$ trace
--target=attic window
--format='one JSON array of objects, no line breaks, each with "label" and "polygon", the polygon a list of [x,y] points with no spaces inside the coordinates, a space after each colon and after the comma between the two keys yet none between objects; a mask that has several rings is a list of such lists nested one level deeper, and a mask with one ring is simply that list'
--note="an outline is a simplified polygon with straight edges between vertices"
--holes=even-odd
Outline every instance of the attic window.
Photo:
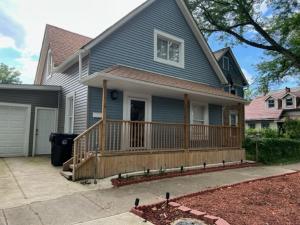
[{"label": "attic window", "polygon": [[229,58],[227,56],[223,56],[223,69],[229,71]]},{"label": "attic window", "polygon": [[289,106],[293,106],[293,98],[291,97],[287,97],[286,100],[286,106],[288,107]]},{"label": "attic window", "polygon": [[269,99],[268,102],[268,107],[270,108],[274,108],[275,107],[275,103],[274,99]]},{"label": "attic window", "polygon": [[184,68],[184,40],[175,36],[162,32],[163,31],[154,30],[154,61],[182,68]]}]

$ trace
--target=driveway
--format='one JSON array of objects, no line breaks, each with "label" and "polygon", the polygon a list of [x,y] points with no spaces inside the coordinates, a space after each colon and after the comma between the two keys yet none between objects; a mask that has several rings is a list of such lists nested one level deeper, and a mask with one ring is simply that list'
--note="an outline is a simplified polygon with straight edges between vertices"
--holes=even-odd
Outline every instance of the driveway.
[{"label": "driveway", "polygon": [[[267,166],[244,168],[211,173],[167,179],[143,183],[117,188],[110,188],[109,179],[103,180],[99,180],[97,185],[83,185],[68,181],[59,175],[59,169],[51,167],[48,158],[14,158],[10,159],[0,159],[0,225],[48,225],[79,224],[90,225],[99,224],[103,225],[120,224],[124,225],[145,224],[142,220],[128,212],[133,205],[135,198],[140,198],[142,204],[147,204],[156,202],[162,199],[166,192],[170,192],[172,197],[178,196],[198,191],[217,186],[236,183],[247,180],[293,172],[300,169],[300,164],[296,164],[287,166]],[[119,223],[115,221],[123,221]]]}]

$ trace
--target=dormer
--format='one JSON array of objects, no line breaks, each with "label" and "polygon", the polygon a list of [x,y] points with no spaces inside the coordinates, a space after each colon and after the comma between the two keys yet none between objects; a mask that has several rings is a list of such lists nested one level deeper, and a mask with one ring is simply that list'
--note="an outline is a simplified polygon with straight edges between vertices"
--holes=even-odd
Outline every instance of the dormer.
[{"label": "dormer", "polygon": [[270,96],[265,99],[266,107],[266,108],[271,109],[278,109],[278,103],[277,99],[273,98],[275,97]]},{"label": "dormer", "polygon": [[296,96],[292,95],[294,94],[288,93],[282,98],[282,103],[284,104],[282,104],[284,109],[287,109],[296,108]]}]

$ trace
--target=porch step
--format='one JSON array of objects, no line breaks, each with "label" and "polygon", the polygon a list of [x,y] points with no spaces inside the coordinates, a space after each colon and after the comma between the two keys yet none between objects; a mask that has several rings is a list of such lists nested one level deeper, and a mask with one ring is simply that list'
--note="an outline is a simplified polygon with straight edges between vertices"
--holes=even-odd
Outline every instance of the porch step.
[{"label": "porch step", "polygon": [[69,180],[72,180],[73,173],[69,171],[60,171],[60,174],[64,177]]}]

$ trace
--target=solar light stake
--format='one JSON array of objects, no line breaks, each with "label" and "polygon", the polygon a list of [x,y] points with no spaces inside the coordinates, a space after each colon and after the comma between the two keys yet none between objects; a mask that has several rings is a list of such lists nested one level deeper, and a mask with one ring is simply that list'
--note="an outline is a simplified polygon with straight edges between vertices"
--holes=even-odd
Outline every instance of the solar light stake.
[{"label": "solar light stake", "polygon": [[147,174],[150,174],[150,169],[147,169]]},{"label": "solar light stake", "polygon": [[223,167],[225,167],[225,160],[223,160]]},{"label": "solar light stake", "polygon": [[183,173],[184,168],[182,165],[180,169],[182,174],[182,171]]},{"label": "solar light stake", "polygon": [[241,159],[241,164],[243,164],[243,159]]},{"label": "solar light stake", "polygon": [[206,167],[206,162],[204,162],[203,164],[204,170]]},{"label": "solar light stake", "polygon": [[118,175],[118,179],[121,179],[122,178],[122,174],[120,172]]},{"label": "solar light stake", "polygon": [[138,198],[136,198],[135,203],[135,208],[137,208],[139,204],[140,199]]},{"label": "solar light stake", "polygon": [[170,197],[170,193],[168,192],[166,192],[166,196],[167,204],[169,201]]}]

